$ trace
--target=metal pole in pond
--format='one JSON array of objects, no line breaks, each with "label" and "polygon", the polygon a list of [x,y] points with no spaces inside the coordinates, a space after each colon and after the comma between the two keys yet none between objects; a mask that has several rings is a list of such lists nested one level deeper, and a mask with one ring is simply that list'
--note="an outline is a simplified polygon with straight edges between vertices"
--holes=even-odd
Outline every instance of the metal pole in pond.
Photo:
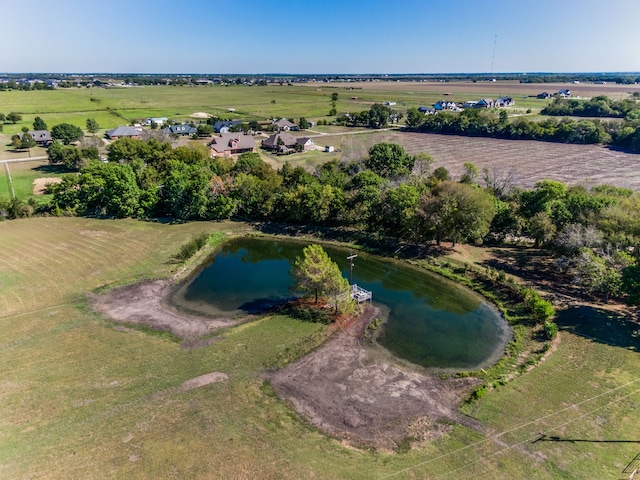
[{"label": "metal pole in pond", "polygon": [[357,254],[353,254],[347,257],[347,258],[350,262],[350,272],[349,283],[351,286],[352,282],[352,275],[353,265],[354,267],[353,259],[357,257]]}]

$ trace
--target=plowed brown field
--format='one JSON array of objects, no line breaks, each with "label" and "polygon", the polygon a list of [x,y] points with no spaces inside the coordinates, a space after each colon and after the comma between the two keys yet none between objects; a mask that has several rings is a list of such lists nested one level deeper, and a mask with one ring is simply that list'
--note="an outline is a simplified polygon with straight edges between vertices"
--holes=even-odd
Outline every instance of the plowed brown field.
[{"label": "plowed brown field", "polygon": [[625,153],[597,145],[577,145],[525,140],[507,140],[421,133],[387,131],[370,134],[344,136],[342,160],[353,160],[366,157],[368,148],[377,143],[384,142],[393,142],[402,145],[410,155],[425,151],[435,159],[433,169],[444,165],[455,179],[464,173],[464,162],[472,162],[477,166],[481,176],[483,168],[487,168],[500,176],[511,174],[516,185],[526,188],[531,188],[540,180],[549,179],[561,181],[570,185],[583,185],[587,187],[604,184],[608,184],[640,191],[640,154]]}]

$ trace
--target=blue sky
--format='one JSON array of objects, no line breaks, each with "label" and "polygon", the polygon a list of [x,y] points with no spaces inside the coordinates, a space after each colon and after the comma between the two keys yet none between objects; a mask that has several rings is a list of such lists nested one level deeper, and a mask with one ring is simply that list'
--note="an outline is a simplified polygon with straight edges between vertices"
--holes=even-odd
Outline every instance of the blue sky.
[{"label": "blue sky", "polygon": [[0,31],[3,37],[0,47],[0,72],[227,73],[443,73],[466,72],[588,72],[640,71],[640,0],[301,0],[297,1],[277,0],[32,0],[26,4],[11,0],[0,0]]}]

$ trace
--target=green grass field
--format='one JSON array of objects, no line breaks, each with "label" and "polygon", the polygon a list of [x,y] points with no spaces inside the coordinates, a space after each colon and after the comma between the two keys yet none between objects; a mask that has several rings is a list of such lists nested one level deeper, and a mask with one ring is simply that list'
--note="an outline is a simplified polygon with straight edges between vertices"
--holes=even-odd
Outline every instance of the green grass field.
[{"label": "green grass field", "polygon": [[[11,198],[11,183],[13,184],[13,190],[16,196],[25,202],[30,198],[34,197],[39,203],[44,203],[48,201],[51,196],[42,194],[38,195],[34,195],[34,180],[41,178],[59,178],[65,171],[58,167],[50,166],[47,160],[35,160],[19,162],[8,162],[6,167],[4,162],[0,161],[0,200],[7,200]],[[7,172],[7,166],[11,179],[10,184]]]},{"label": "green grass field", "polygon": [[[259,378],[265,369],[282,363],[291,351],[304,352],[322,340],[322,327],[278,316],[267,317],[221,332],[211,345],[191,350],[182,348],[168,337],[114,329],[114,325],[87,309],[86,292],[142,279],[168,276],[179,267],[171,259],[182,244],[199,232],[223,232],[230,235],[249,230],[245,224],[230,222],[169,225],[128,220],[98,220],[78,218],[38,218],[0,222],[0,383],[0,478],[84,479],[95,478],[212,478],[315,479],[532,478],[624,478],[621,472],[640,450],[636,433],[640,418],[639,342],[624,320],[594,309],[563,313],[561,340],[555,352],[541,365],[483,397],[465,410],[484,423],[484,434],[457,427],[438,441],[403,453],[377,453],[349,448],[310,427],[281,402]],[[185,392],[176,387],[186,380],[213,371],[227,373],[229,380]],[[588,320],[605,324],[608,328],[589,330],[592,339],[572,333]],[[533,443],[544,433],[548,439]]]},{"label": "green grass field", "polygon": [[[331,95],[338,92],[337,113],[356,112],[368,109],[374,103],[396,101],[395,111],[406,112],[407,108],[433,104],[443,98],[443,86],[436,84],[408,83],[403,90],[391,82],[387,85],[365,85],[356,88],[346,85],[332,87],[318,83],[289,85],[249,86],[166,87],[160,86],[120,88],[90,88],[58,89],[50,91],[0,91],[0,105],[5,115],[13,111],[21,113],[23,118],[20,123],[4,125],[4,133],[10,135],[21,131],[22,126],[30,128],[36,115],[42,117],[49,127],[66,122],[85,128],[87,118],[95,118],[102,129],[108,129],[144,118],[164,116],[176,120],[187,120],[193,112],[204,112],[223,117],[237,118],[247,121],[281,117],[298,119],[302,116],[314,121],[325,118],[331,108]],[[467,90],[453,93],[449,98],[459,102],[482,97],[482,86],[470,85]],[[532,108],[539,111],[547,102],[512,93],[519,109]],[[504,95],[509,94],[510,86],[506,85]],[[228,112],[230,108],[236,109],[233,113]]]}]

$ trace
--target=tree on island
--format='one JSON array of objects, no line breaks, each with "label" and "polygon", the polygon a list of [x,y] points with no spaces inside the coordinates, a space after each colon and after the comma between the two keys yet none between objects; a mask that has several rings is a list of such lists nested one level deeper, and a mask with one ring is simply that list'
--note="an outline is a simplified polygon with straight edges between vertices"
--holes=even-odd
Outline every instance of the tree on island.
[{"label": "tree on island", "polygon": [[341,272],[337,264],[333,262],[326,252],[320,245],[313,244],[304,248],[302,256],[298,256],[295,261],[290,273],[294,281],[293,290],[307,296],[315,296],[315,303],[317,303],[319,296],[324,295],[331,297],[335,300],[337,314],[338,310],[338,299],[341,294],[348,294],[350,288],[347,279],[343,277]]}]

